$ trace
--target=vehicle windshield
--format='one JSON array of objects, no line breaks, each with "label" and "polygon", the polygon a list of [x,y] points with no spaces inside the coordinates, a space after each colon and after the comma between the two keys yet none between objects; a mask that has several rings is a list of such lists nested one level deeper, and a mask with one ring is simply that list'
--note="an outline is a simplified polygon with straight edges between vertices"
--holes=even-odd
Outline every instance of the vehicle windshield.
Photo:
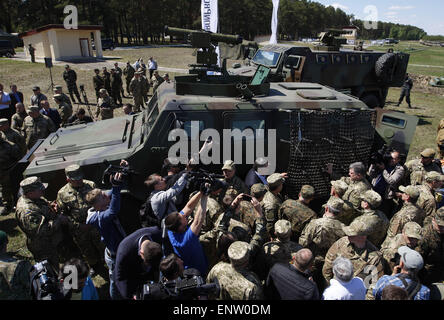
[{"label": "vehicle windshield", "polygon": [[280,54],[275,52],[270,51],[258,50],[252,61],[257,64],[263,65],[269,67],[275,67],[277,64]]},{"label": "vehicle windshield", "polygon": [[149,114],[148,119],[146,123],[148,131],[148,133],[151,129],[157,118],[159,114],[159,112],[157,100],[157,94],[156,92],[150,100],[148,105],[148,109],[151,110]]}]

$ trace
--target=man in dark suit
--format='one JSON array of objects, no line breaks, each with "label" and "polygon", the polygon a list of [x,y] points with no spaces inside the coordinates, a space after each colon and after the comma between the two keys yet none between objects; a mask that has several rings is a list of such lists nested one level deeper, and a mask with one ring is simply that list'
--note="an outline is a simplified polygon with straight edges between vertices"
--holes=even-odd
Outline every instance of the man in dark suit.
[{"label": "man in dark suit", "polygon": [[149,227],[140,229],[126,237],[119,245],[116,256],[116,262],[114,270],[114,280],[121,295],[124,299],[134,299],[134,297],[141,288],[145,284],[150,280],[159,281],[159,275],[158,273],[160,260],[162,256],[162,235],[161,230],[157,227]]},{"label": "man in dark suit", "polygon": [[16,108],[15,107],[17,103],[22,103],[24,102],[23,97],[23,93],[18,91],[17,88],[17,86],[13,84],[13,85],[10,86],[11,91],[9,94],[11,100],[10,103],[10,116],[8,119],[10,122],[12,115],[16,112]]},{"label": "man in dark suit", "polygon": [[56,129],[60,128],[61,120],[62,122],[61,117],[57,109],[53,108],[51,108],[49,103],[47,100],[43,100],[42,102],[41,100],[41,104],[42,110],[41,108],[40,113],[48,117],[53,121],[56,128]]}]

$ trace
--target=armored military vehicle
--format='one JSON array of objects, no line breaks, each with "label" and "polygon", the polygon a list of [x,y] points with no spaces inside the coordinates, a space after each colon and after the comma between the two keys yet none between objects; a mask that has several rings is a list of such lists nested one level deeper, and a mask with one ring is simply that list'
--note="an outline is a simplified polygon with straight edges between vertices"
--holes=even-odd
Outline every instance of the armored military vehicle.
[{"label": "armored military vehicle", "polygon": [[384,107],[387,94],[389,87],[402,87],[410,55],[400,52],[390,53],[365,50],[360,46],[348,50],[340,47],[346,43],[346,39],[337,36],[343,31],[332,29],[321,34],[319,44],[312,49],[308,47],[282,44],[272,44],[261,47],[251,60],[247,59],[245,65],[235,64],[232,69],[228,70],[230,74],[248,76],[252,77],[255,73],[258,66],[265,66],[271,69],[269,76],[271,82],[307,82],[318,83],[355,96],[372,108],[377,107]]},{"label": "armored military vehicle", "polygon": [[[288,172],[287,192],[290,197],[296,198],[301,186],[308,183],[314,186],[318,197],[328,196],[330,188],[329,178],[325,171],[328,163],[332,163],[334,171],[347,175],[349,164],[356,161],[368,162],[373,149],[379,149],[379,134],[388,145],[392,145],[407,153],[417,122],[416,117],[380,109],[370,109],[360,100],[322,85],[311,83],[267,82],[266,71],[260,69],[253,78],[228,75],[226,69],[215,66],[214,43],[220,41],[239,43],[239,37],[219,36],[204,32],[191,32],[169,29],[170,34],[184,32],[190,35],[192,44],[204,49],[198,56],[198,64],[192,66],[193,74],[175,77],[175,81],[162,83],[150,100],[147,109],[138,114],[62,128],[37,144],[20,162],[23,167],[25,176],[39,176],[48,183],[47,198],[54,198],[57,190],[66,183],[63,169],[72,164],[81,165],[86,177],[102,186],[102,176],[109,163],[118,164],[121,159],[127,159],[132,169],[138,173],[131,176],[124,197],[121,216],[126,218],[135,212],[148,195],[143,182],[150,173],[159,172],[165,158],[170,157],[169,152],[180,143],[184,147],[173,154],[187,162],[191,154],[197,154],[205,142],[212,138],[211,155],[213,162],[202,164],[205,169],[220,173],[223,161],[232,158],[237,164],[237,174],[242,178],[251,167],[256,157],[263,155],[274,161],[276,172]],[[133,221],[126,224],[127,230],[135,230],[137,223]],[[219,71],[222,75],[207,75],[208,70]],[[236,147],[237,142],[241,147],[241,155]]]}]

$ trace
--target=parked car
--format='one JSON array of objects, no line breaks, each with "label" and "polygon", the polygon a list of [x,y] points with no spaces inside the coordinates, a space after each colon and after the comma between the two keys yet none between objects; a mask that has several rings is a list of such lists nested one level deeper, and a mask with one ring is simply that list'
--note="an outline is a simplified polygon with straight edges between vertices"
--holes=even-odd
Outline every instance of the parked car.
[{"label": "parked car", "polygon": [[5,56],[9,58],[13,57],[16,53],[14,49],[14,46],[12,42],[8,40],[0,40],[0,56]]},{"label": "parked car", "polygon": [[[112,39],[101,39],[102,46],[102,50],[113,50],[115,47],[114,43]],[[93,50],[96,50],[95,45],[93,40],[92,42],[92,46]]]}]

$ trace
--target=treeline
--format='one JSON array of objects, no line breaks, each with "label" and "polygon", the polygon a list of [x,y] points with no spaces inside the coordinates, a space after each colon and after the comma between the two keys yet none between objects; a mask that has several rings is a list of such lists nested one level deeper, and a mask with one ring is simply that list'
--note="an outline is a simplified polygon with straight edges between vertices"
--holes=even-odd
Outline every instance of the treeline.
[{"label": "treeline", "polygon": [[439,41],[443,42],[444,40],[444,36],[438,35],[427,35],[423,37],[422,36],[422,40],[427,41]]},{"label": "treeline", "polygon": [[[0,28],[8,32],[22,32],[49,24],[62,24],[66,16],[63,12],[65,5],[75,5],[78,10],[79,24],[98,24],[104,27],[102,31],[103,37],[111,38],[118,43],[142,44],[164,41],[163,27],[166,25],[186,28],[201,29],[200,0],[37,0],[1,0],[0,5],[0,11],[2,15],[0,22]],[[338,28],[348,25],[352,16],[348,15],[342,10],[305,0],[281,0],[279,12],[279,27],[278,31],[280,39],[295,39],[307,37],[313,38],[327,28]],[[272,2],[268,0],[219,0],[219,18],[220,32],[231,34],[240,34],[246,39],[252,40],[256,35],[270,35],[271,27]],[[360,29],[360,37],[364,39],[386,38],[390,37],[405,40],[418,40],[426,34],[422,29],[411,26],[380,22],[377,30],[364,30],[362,21],[356,20],[354,22]]]}]

